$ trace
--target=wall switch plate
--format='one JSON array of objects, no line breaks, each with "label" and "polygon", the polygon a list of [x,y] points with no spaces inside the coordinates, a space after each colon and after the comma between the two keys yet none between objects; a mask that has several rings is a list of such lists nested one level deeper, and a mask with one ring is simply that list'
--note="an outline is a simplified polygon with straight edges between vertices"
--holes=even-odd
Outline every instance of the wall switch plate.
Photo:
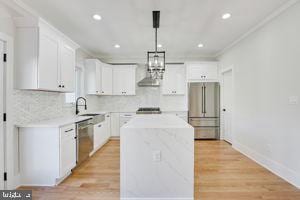
[{"label": "wall switch plate", "polygon": [[299,96],[290,96],[288,100],[289,101],[289,105],[298,105],[299,98],[297,97]]},{"label": "wall switch plate", "polygon": [[161,160],[161,151],[157,150],[159,151],[153,151],[152,153],[154,163],[155,162],[160,162]]}]

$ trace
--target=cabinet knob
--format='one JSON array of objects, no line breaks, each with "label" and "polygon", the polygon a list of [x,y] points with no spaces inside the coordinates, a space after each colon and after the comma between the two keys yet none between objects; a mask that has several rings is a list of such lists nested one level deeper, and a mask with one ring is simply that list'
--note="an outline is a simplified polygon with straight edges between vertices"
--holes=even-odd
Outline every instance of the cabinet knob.
[{"label": "cabinet knob", "polygon": [[57,86],[60,88],[63,86],[61,85]]},{"label": "cabinet knob", "polygon": [[62,88],[66,87],[64,86],[66,85],[62,85]]},{"label": "cabinet knob", "polygon": [[104,91],[101,92],[104,93]]}]

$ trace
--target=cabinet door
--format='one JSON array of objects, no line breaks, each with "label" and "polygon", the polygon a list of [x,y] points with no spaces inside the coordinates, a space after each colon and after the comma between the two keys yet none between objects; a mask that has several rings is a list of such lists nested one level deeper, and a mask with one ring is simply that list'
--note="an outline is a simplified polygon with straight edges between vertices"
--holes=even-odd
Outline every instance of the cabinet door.
[{"label": "cabinet door", "polygon": [[64,44],[63,44],[61,48],[61,52],[60,75],[60,84],[62,88],[63,91],[70,92],[74,92],[75,82],[75,51],[68,46]]},{"label": "cabinet door", "polygon": [[105,64],[102,64],[101,71],[101,83],[102,89],[101,94],[104,95],[112,95],[113,85],[112,87],[113,83],[112,84],[113,74],[112,69],[109,65]]},{"label": "cabinet door", "polygon": [[101,69],[100,62],[95,59],[89,59],[85,61],[85,89],[87,94],[100,94],[101,88],[101,81],[100,83],[101,77]]},{"label": "cabinet door", "polygon": [[120,135],[120,130],[119,117],[119,113],[111,113],[111,136],[114,137],[119,137]]},{"label": "cabinet door", "polygon": [[133,66],[116,66],[113,70],[113,94],[116,95],[135,95],[136,82],[135,81],[135,67]]},{"label": "cabinet door", "polygon": [[104,122],[94,125],[94,150],[95,150],[102,146],[104,142],[104,128],[105,130]]},{"label": "cabinet door", "polygon": [[107,127],[106,132],[106,137],[108,140],[111,136],[111,114],[109,113],[107,113],[105,117],[106,129]]},{"label": "cabinet door", "polygon": [[186,88],[185,73],[185,69],[183,65],[167,65],[163,80],[163,94],[166,95],[184,95],[185,93]]},{"label": "cabinet door", "polygon": [[38,66],[38,87],[39,89],[50,90],[60,90],[59,85],[58,79],[59,59],[59,42],[56,38],[41,32],[40,37]]},{"label": "cabinet door", "polygon": [[62,177],[64,176],[72,170],[76,165],[76,152],[75,125],[71,125],[69,126],[68,126],[61,128],[60,133],[60,177]]},{"label": "cabinet door", "polygon": [[218,79],[218,63],[216,62],[204,62],[202,63],[192,63],[188,64],[187,69],[187,76],[189,81],[204,81],[202,82],[209,81],[217,81]]}]

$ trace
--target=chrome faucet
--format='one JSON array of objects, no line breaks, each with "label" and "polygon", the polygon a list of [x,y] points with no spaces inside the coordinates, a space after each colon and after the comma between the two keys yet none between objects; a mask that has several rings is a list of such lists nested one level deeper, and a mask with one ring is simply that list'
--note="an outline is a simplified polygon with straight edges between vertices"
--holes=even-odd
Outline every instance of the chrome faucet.
[{"label": "chrome faucet", "polygon": [[[83,97],[78,97],[76,100],[76,115],[79,114],[79,106],[84,106],[86,111],[87,109],[87,102],[85,98]],[[84,100],[84,105],[78,105],[78,103],[80,99]]]}]

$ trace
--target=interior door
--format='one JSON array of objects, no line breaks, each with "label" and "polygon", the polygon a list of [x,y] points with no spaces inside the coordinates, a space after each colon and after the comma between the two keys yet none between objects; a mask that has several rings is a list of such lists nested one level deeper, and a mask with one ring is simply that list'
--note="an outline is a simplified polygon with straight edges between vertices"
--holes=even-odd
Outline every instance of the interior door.
[{"label": "interior door", "polygon": [[233,102],[232,104],[233,98],[232,99],[233,94],[232,75],[232,70],[229,71],[224,73],[223,74],[223,106],[222,110],[223,120],[223,132],[224,140],[225,140],[230,143],[232,143],[232,108]]},{"label": "interior door", "polygon": [[3,121],[4,105],[4,73],[3,75],[4,67],[3,57],[4,51],[4,44],[1,40],[0,42],[0,149],[1,147],[0,152],[0,190],[3,190],[4,188],[4,181],[3,177],[4,171],[4,160],[5,162],[4,155],[4,150],[5,152],[4,145],[4,125]]}]

